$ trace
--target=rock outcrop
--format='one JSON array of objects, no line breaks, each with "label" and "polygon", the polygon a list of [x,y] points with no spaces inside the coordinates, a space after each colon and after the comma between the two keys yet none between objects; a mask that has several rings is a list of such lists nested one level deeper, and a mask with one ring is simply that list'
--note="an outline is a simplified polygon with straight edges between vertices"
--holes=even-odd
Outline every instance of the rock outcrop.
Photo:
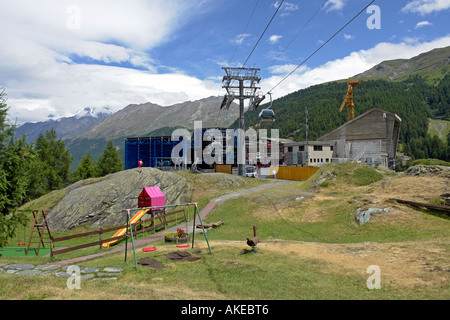
[{"label": "rock outcrop", "polygon": [[446,166],[438,165],[417,165],[411,167],[406,170],[405,174],[407,175],[416,176],[424,174],[438,174],[442,173],[445,174],[450,175],[450,167]]},{"label": "rock outcrop", "polygon": [[110,175],[102,179],[90,179],[81,181],[72,185],[67,188],[68,193],[51,211],[48,215],[48,221],[51,230],[59,231],[64,230],[69,230],[83,224],[88,224],[94,228],[114,225],[118,225],[126,223],[126,213],[125,209],[136,208],[138,202],[137,198],[144,187],[159,186],[166,198],[166,204],[177,204],[186,202],[189,191],[188,185],[186,179],[174,173],[161,171],[153,168],[143,168],[142,173],[135,169],[118,172]]}]

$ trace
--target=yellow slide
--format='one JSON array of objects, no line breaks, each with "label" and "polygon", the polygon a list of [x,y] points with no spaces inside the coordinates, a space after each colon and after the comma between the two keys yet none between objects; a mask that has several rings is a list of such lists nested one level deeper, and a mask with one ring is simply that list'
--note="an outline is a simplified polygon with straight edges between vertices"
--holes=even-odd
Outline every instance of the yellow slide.
[{"label": "yellow slide", "polygon": [[[133,224],[135,223],[145,215],[151,209],[143,209],[136,213],[131,219],[131,224]],[[125,234],[127,230],[127,228],[123,228],[119,230],[113,235],[113,237],[117,237]],[[111,245],[117,242],[119,240],[112,240],[112,241],[104,243],[101,245],[105,248],[107,248]]]}]

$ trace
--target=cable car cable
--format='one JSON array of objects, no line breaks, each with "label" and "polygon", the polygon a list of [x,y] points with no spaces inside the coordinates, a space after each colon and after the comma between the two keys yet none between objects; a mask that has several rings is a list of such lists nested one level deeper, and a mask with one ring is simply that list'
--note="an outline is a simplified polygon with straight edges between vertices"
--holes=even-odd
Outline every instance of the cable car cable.
[{"label": "cable car cable", "polygon": [[309,24],[315,17],[319,12],[325,5],[329,0],[325,0],[322,4],[308,20],[296,34],[291,40],[288,44],[278,55],[273,61],[269,68],[273,66],[274,64],[278,59],[289,47],[296,39]]},{"label": "cable car cable", "polygon": [[251,56],[258,45],[260,41],[264,35],[268,28],[278,12],[284,2],[284,0],[282,0],[277,9],[273,15],[271,19],[264,30],[260,37],[253,48],[249,55],[245,61],[242,66],[244,67],[245,65],[248,61]]},{"label": "cable car cable", "polygon": [[336,36],[352,22],[362,13],[376,0],[373,0],[367,5],[358,13],[342,27],[335,33],[325,42],[317,49],[311,54],[301,63],[288,74],[272,88],[272,89],[268,91],[271,92],[283,82],[305,63],[314,55]]}]

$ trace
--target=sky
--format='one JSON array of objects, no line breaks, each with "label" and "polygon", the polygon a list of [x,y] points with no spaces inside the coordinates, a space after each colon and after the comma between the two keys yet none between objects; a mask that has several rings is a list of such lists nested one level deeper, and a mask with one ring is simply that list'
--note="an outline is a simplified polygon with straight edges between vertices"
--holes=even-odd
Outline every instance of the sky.
[{"label": "sky", "polygon": [[450,0],[408,0],[402,1],[376,0],[332,39],[334,34],[366,7],[373,0],[111,0],[2,0],[0,4],[2,39],[0,54],[0,86],[6,95],[9,120],[18,124],[72,116],[82,109],[108,107],[115,112],[129,105],[150,102],[163,106],[215,96],[223,96],[226,92],[222,85],[225,67],[246,67],[259,68],[261,93],[271,92],[274,100],[287,94],[316,84],[348,78],[371,68],[382,61],[394,59],[408,59],[430,50],[450,46]]}]

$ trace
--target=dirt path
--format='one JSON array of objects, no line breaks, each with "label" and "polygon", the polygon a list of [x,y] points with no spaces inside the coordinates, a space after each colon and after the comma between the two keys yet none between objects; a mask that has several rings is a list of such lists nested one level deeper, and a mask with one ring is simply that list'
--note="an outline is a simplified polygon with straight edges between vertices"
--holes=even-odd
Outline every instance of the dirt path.
[{"label": "dirt path", "polygon": [[[288,182],[283,180],[271,180],[271,182],[257,187],[235,191],[211,200],[200,212],[200,215],[202,222],[218,203],[247,194],[269,188],[275,187]],[[66,265],[75,264],[83,261],[101,258],[106,255],[119,252],[123,252],[125,249],[125,245],[115,246],[112,250],[97,253],[90,255],[54,262],[52,264]],[[154,242],[164,238],[164,233],[175,233],[180,228],[185,228],[186,222],[167,229],[163,232],[156,233],[142,239],[135,240],[135,248],[141,248]],[[132,250],[132,244],[131,241],[128,245],[128,250]],[[192,221],[188,221],[187,225],[192,225]]]}]

